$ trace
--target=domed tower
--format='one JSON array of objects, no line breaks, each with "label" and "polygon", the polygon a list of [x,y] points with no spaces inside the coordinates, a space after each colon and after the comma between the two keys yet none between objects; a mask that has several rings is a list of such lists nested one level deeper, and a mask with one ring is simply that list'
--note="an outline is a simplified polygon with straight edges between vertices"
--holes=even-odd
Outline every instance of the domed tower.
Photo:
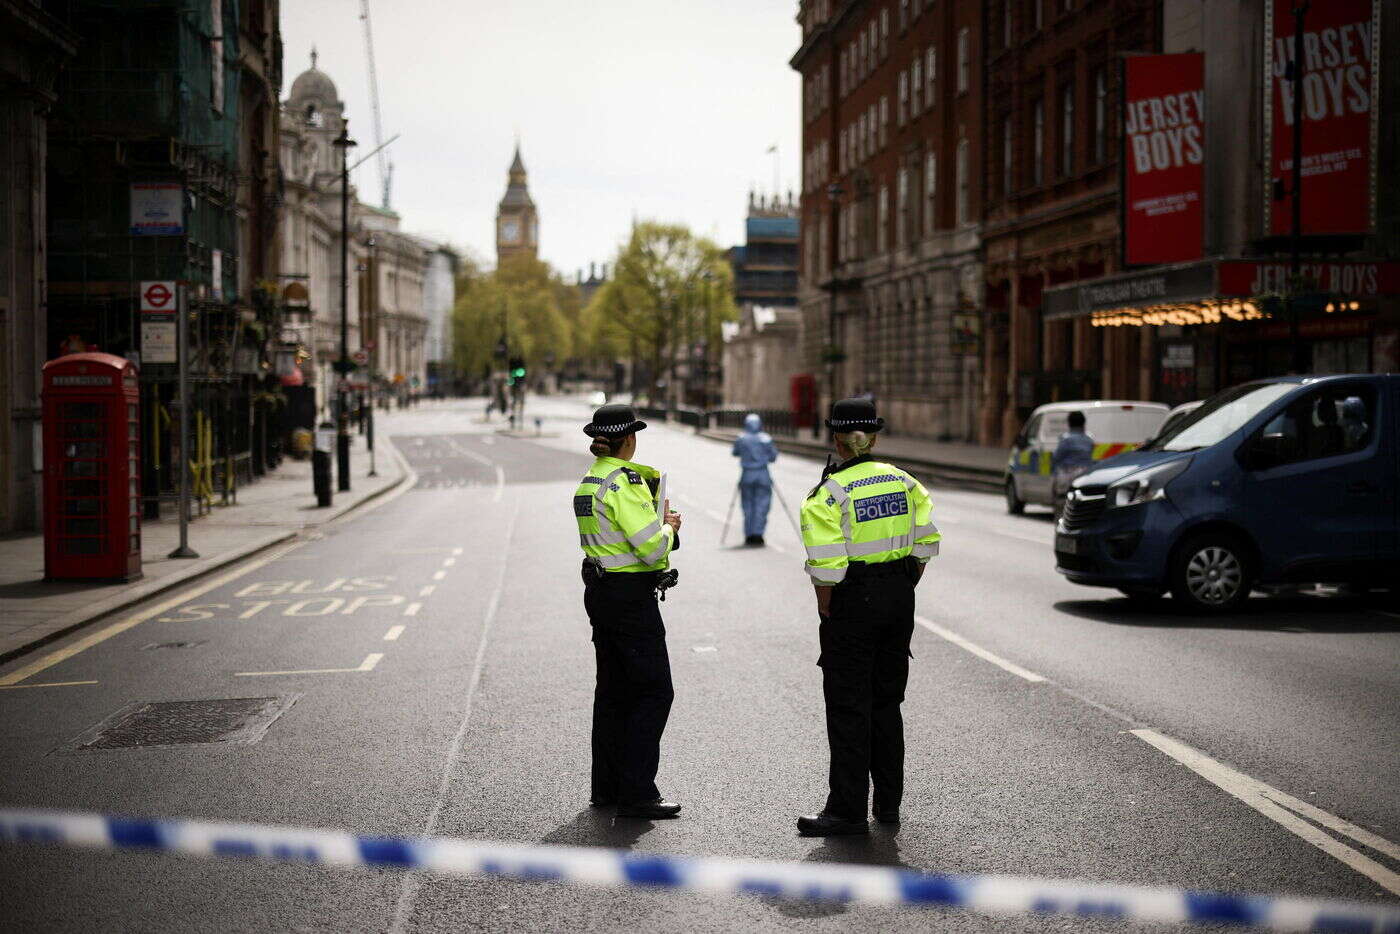
[{"label": "domed tower", "polygon": [[496,240],[498,265],[508,257],[524,253],[536,257],[538,247],[538,218],[536,208],[527,188],[527,173],[517,143],[513,161],[508,172],[508,184],[505,194],[498,207]]},{"label": "domed tower", "polygon": [[291,86],[290,93],[285,105],[285,113],[298,122],[315,149],[315,171],[340,173],[338,154],[333,144],[342,127],[344,105],[331,78],[316,67],[317,55],[314,47],[311,52],[311,67],[296,77]]}]

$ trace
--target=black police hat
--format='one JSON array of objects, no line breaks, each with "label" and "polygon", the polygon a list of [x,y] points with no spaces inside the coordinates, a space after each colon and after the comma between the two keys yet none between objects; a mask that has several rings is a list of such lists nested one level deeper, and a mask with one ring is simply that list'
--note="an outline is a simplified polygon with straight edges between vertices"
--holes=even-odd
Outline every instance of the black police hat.
[{"label": "black police hat", "polygon": [[609,437],[619,437],[634,433],[648,427],[645,422],[637,419],[634,409],[630,405],[618,404],[606,404],[596,410],[592,421],[583,428],[584,433],[592,437],[604,436]]},{"label": "black police hat", "polygon": [[825,422],[826,427],[840,433],[855,431],[876,432],[884,428],[884,420],[877,416],[875,402],[862,398],[851,398],[838,401],[833,404],[830,417]]}]

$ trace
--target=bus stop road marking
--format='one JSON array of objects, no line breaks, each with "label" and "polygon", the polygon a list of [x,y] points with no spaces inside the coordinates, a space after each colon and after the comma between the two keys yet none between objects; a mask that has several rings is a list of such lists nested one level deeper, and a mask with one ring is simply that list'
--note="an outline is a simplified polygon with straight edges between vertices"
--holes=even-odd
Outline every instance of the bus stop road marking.
[{"label": "bus stop road marking", "polygon": [[372,671],[383,657],[383,653],[370,653],[358,667],[352,668],[334,668],[246,672],[239,672],[233,674],[236,676],[244,677],[259,676],[273,676],[330,673],[352,673]]}]

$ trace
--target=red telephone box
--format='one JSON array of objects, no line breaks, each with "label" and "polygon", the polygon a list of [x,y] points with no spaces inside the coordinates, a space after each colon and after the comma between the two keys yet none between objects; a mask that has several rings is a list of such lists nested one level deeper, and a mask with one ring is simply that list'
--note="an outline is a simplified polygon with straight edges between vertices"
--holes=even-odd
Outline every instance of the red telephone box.
[{"label": "red telephone box", "polygon": [[104,353],[75,353],[48,362],[44,365],[43,412],[45,503],[45,578],[51,580],[129,580],[141,577],[139,390],[136,367],[127,359]]}]

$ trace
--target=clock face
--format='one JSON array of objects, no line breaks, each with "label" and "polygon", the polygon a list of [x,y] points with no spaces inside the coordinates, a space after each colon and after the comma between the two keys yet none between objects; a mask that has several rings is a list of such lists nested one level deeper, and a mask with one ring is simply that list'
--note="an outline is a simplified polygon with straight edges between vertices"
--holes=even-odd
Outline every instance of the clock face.
[{"label": "clock face", "polygon": [[511,242],[518,242],[520,237],[520,225],[518,220],[514,219],[502,220],[501,227],[501,236],[504,241]]}]

